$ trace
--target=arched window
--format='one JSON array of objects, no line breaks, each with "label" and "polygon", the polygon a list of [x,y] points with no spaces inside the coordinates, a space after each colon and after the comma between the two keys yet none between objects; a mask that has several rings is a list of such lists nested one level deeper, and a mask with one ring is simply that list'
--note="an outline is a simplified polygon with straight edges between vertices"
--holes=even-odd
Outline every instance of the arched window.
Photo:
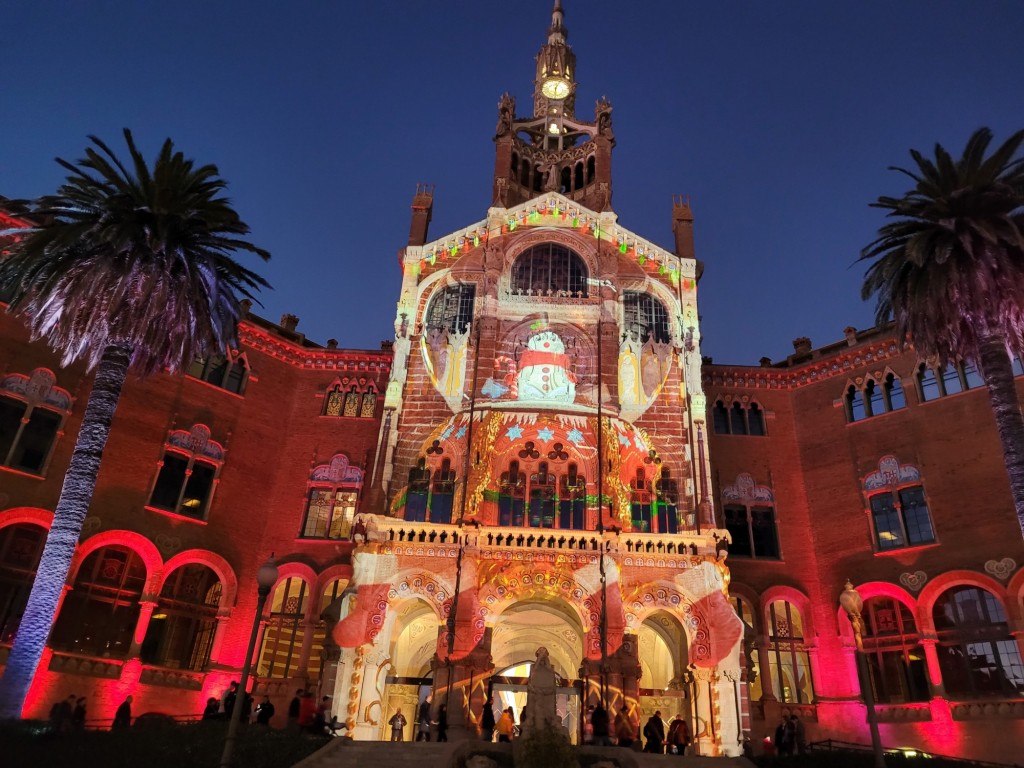
[{"label": "arched window", "polygon": [[885,378],[884,387],[885,399],[888,410],[898,410],[904,408],[906,405],[905,395],[899,378],[890,372]]},{"label": "arched window", "polygon": [[730,410],[730,428],[731,434],[738,435],[745,435],[747,432],[744,410],[740,402],[735,401]]},{"label": "arched window", "polygon": [[432,296],[426,315],[424,325],[427,332],[433,331],[459,333],[465,333],[473,320],[475,297],[475,284],[459,284],[446,286]]},{"label": "arched window", "polygon": [[887,411],[882,387],[878,386],[874,380],[868,379],[864,387],[864,395],[866,402],[866,414],[870,416],[879,415]]},{"label": "arched window", "polygon": [[539,296],[588,297],[588,273],[585,263],[579,255],[564,246],[552,243],[543,243],[530,248],[517,258],[512,269],[511,289],[514,294]]},{"label": "arched window", "polygon": [[630,334],[642,342],[651,339],[660,343],[668,343],[670,339],[670,328],[667,310],[662,302],[650,294],[631,291],[625,291],[623,298],[623,308],[624,314],[623,331]]},{"label": "arched window", "polygon": [[643,468],[638,468],[635,477],[631,484],[631,516],[633,530],[647,532],[651,531],[651,513],[652,497],[650,484],[646,477]]},{"label": "arched window", "polygon": [[364,476],[363,469],[352,465],[344,454],[335,454],[330,463],[317,466],[310,475],[308,497],[301,537],[333,540],[349,538],[358,499]]},{"label": "arched window", "polygon": [[872,687],[876,700],[885,703],[898,703],[927,701],[930,695],[926,677],[926,663],[911,611],[900,602],[888,597],[876,597],[865,601],[863,612],[865,623],[864,650],[867,657]]},{"label": "arched window", "polygon": [[659,478],[655,483],[654,505],[655,509],[654,517],[658,533],[676,534],[679,528],[678,509],[678,488],[677,481],[672,477],[670,468],[663,467]]},{"label": "arched window", "polygon": [[258,668],[260,676],[278,679],[296,677],[300,672],[299,665],[302,647],[306,631],[305,620],[309,595],[307,582],[298,577],[289,577],[278,584],[271,600],[270,618],[265,630]]},{"label": "arched window", "polygon": [[582,161],[575,163],[574,184],[574,191],[580,189],[585,186],[584,173],[584,165]]},{"label": "arched window", "polygon": [[329,630],[332,625],[330,621],[326,620],[324,615],[336,601],[341,598],[348,583],[348,579],[335,579],[327,585],[320,598],[316,622],[314,627],[306,676],[317,688],[316,680],[323,684],[325,667],[331,661],[329,648],[333,644],[329,637]]},{"label": "arched window", "polygon": [[517,153],[512,153],[511,157],[511,161],[510,165],[511,175],[514,179],[518,178],[519,164],[519,157]]},{"label": "arched window", "polygon": [[555,499],[556,493],[555,476],[548,471],[548,463],[541,461],[538,467],[538,471],[530,475],[529,504],[530,527],[554,528],[555,515]]},{"label": "arched window", "polygon": [[210,439],[210,430],[203,425],[195,425],[189,433],[182,430],[172,432],[165,447],[165,453],[150,498],[149,507],[201,520],[206,518],[224,456],[223,448],[220,444]]},{"label": "arched window", "polygon": [[244,354],[233,352],[228,356],[216,355],[195,359],[188,368],[187,375],[206,382],[225,390],[239,395],[243,394],[249,374],[248,362]]},{"label": "arched window", "polygon": [[345,398],[345,393],[342,389],[340,384],[335,384],[327,393],[325,397],[324,416],[341,416],[343,412],[343,406]]},{"label": "arched window", "polygon": [[215,572],[207,566],[200,564],[190,564],[175,569],[166,580],[151,619],[141,650],[141,658],[144,663],[160,666],[200,671],[208,664],[217,622],[216,617],[222,589],[220,581]]},{"label": "arched window", "polygon": [[713,418],[714,430],[716,434],[729,434],[729,413],[723,401],[719,400],[715,402],[713,410]]},{"label": "arched window", "polygon": [[918,369],[917,378],[918,386],[922,402],[934,400],[941,396],[937,379],[934,370],[922,362]]},{"label": "arched window", "polygon": [[99,549],[86,557],[79,570],[72,589],[66,596],[49,641],[53,649],[100,657],[125,658],[130,648],[140,609],[139,602],[146,579],[146,570],[141,558],[132,550],[124,546],[110,545]]},{"label": "arched window", "polygon": [[984,386],[985,382],[983,376],[974,362],[964,360],[960,365],[961,371],[965,384],[965,388],[970,389]]},{"label": "arched window", "polygon": [[796,606],[778,599],[769,605],[768,638],[769,674],[774,695],[781,703],[810,703],[815,699],[808,655],[804,643],[805,634],[801,615]]},{"label": "arched window", "polygon": [[426,522],[430,485],[431,471],[426,465],[426,460],[421,456],[417,462],[416,466],[409,470],[409,480],[405,508],[405,520],[412,522]]},{"label": "arched window", "polygon": [[937,648],[942,679],[947,692],[953,697],[1024,696],[1024,670],[1018,645],[1010,630],[1004,610],[996,597],[986,590],[971,586],[953,587],[941,595],[932,612],[939,642]]},{"label": "arched window", "polygon": [[964,388],[957,365],[949,363],[940,369],[942,390],[944,394],[949,395],[961,392]]},{"label": "arched window", "polygon": [[511,461],[507,471],[501,474],[499,489],[499,524],[503,526],[523,526],[525,517],[526,477],[520,470],[518,461]]},{"label": "arched window", "polygon": [[586,494],[586,479],[578,473],[578,466],[574,463],[569,463],[566,474],[561,477],[559,497],[559,521],[561,529],[583,530],[585,526]]},{"label": "arched window", "polygon": [[374,418],[376,409],[377,393],[373,387],[368,387],[362,396],[359,416],[362,418]]},{"label": "arched window", "polygon": [[863,394],[856,386],[851,384],[848,389],[845,397],[847,414],[848,421],[853,422],[859,421],[863,419],[867,416]]},{"label": "arched window", "polygon": [[70,393],[54,385],[57,378],[47,369],[39,368],[29,376],[21,374],[11,374],[0,380],[0,466],[34,474],[41,474],[45,469],[63,423],[71,408]]},{"label": "arched window", "polygon": [[729,599],[744,626],[744,665],[746,669],[746,679],[748,686],[749,697],[751,701],[761,701],[763,694],[759,663],[759,652],[756,645],[757,629],[753,607],[747,599],[734,593]]},{"label": "arched window", "polygon": [[446,458],[442,462],[441,466],[434,474],[429,503],[429,520],[434,523],[445,524],[451,524],[456,480],[455,472],[451,468],[451,460]]},{"label": "arched window", "polygon": [[0,529],[0,645],[13,643],[35,576],[47,532],[42,526],[29,524],[14,524]]},{"label": "arched window", "polygon": [[359,415],[361,397],[356,386],[352,384],[345,396],[343,411],[343,416],[348,417],[358,417]]},{"label": "arched window", "polygon": [[596,163],[595,156],[592,155],[587,158],[587,184],[590,184],[594,179],[596,171]]},{"label": "arched window", "polygon": [[749,430],[749,434],[753,436],[765,436],[766,432],[764,414],[757,403],[749,403],[747,411],[747,418]]}]

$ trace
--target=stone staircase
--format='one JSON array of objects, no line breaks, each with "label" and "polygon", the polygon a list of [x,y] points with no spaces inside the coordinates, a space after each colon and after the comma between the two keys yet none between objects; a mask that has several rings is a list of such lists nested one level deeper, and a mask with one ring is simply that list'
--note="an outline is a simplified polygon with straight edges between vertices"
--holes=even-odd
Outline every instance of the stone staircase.
[{"label": "stone staircase", "polygon": [[[512,764],[511,745],[471,741],[447,743],[350,741],[339,737],[292,768],[464,768],[466,758],[473,754],[485,753],[502,768],[509,768]],[[647,754],[617,748],[582,747],[579,751],[580,756],[586,756],[588,764],[596,768],[605,761],[608,768],[752,768],[753,764],[744,758],[685,757]]]}]

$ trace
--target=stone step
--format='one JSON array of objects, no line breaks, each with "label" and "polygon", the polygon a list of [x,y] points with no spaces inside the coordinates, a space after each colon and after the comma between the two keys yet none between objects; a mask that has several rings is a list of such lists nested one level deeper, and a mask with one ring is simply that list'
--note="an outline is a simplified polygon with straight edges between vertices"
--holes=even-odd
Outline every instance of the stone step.
[{"label": "stone step", "polygon": [[[424,768],[453,768],[463,759],[472,754],[490,755],[494,758],[511,752],[511,745],[473,741],[454,743],[378,742],[374,741],[354,742],[339,738],[333,740],[320,750],[294,766],[294,768]],[[613,747],[581,747],[580,753],[590,756],[589,764],[601,765],[592,758],[605,759],[610,766],[620,768],[727,768],[754,768],[752,763],[741,757],[685,757],[649,754]]]}]

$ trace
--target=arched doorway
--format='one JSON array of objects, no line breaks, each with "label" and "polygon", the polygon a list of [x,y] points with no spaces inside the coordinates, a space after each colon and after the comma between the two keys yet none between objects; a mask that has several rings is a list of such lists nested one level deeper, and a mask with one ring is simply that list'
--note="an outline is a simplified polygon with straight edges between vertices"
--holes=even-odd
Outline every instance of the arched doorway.
[{"label": "arched doorway", "polygon": [[527,684],[538,647],[546,647],[553,668],[560,681],[556,694],[556,711],[575,745],[580,741],[580,707],[582,684],[578,677],[582,662],[584,633],[578,617],[568,606],[556,600],[539,601],[527,600],[508,607],[497,619],[492,634],[491,653],[496,670],[490,681],[488,692],[493,699],[497,719],[501,710],[512,707],[516,723],[520,723],[522,710],[527,701]]},{"label": "arched doorway", "polygon": [[433,672],[432,665],[436,654],[438,635],[438,621],[436,613],[424,600],[413,597],[390,609],[395,613],[389,657],[391,666],[386,676],[385,705],[381,720],[381,740],[390,738],[391,730],[387,723],[400,708],[407,721],[402,740],[412,740],[416,734],[419,705],[431,693],[433,682]]},{"label": "arched doorway", "polygon": [[638,653],[641,669],[639,706],[640,711],[634,720],[642,728],[647,719],[659,710],[667,728],[674,717],[681,716],[689,723],[691,734],[696,734],[707,725],[694,722],[692,703],[692,687],[688,682],[687,668],[689,664],[686,633],[678,619],[666,611],[656,611],[647,617],[640,626],[638,637]]}]

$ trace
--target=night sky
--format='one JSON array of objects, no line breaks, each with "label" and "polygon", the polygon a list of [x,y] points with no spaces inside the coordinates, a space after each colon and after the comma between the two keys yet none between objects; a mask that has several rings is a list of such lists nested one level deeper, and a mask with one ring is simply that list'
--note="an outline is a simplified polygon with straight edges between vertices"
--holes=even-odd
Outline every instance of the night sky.
[{"label": "night sky", "polygon": [[[506,89],[517,99],[519,115],[530,113],[534,62],[550,20],[551,0],[317,2],[99,0],[7,3],[0,15],[0,195],[24,199],[53,191],[64,176],[53,157],[80,158],[90,133],[123,150],[120,130],[129,126],[149,157],[167,135],[194,160],[218,164],[254,242],[272,251],[273,261],[258,268],[276,288],[264,294],[261,314],[275,321],[286,311],[301,317],[299,329],[319,344],[336,337],[344,348],[375,348],[392,334],[400,277],[396,254],[408,237],[409,206],[417,181],[436,184],[431,240],[483,218],[490,203],[497,101]],[[793,338],[807,335],[816,346],[841,339],[844,326],[871,327],[874,309],[858,297],[864,266],[853,262],[884,219],[867,204],[882,194],[901,194],[909,184],[887,166],[909,164],[908,148],[928,150],[938,141],[958,154],[974,128],[990,125],[999,141],[1024,125],[1024,3],[1012,0],[871,0],[859,2],[720,2],[564,0],[569,41],[578,57],[577,115],[593,120],[593,101],[605,94],[614,104],[613,205],[622,226],[671,249],[671,195],[688,194],[694,211],[697,254],[707,265],[699,290],[704,352],[720,363],[756,364],[760,357],[785,358]]]}]

